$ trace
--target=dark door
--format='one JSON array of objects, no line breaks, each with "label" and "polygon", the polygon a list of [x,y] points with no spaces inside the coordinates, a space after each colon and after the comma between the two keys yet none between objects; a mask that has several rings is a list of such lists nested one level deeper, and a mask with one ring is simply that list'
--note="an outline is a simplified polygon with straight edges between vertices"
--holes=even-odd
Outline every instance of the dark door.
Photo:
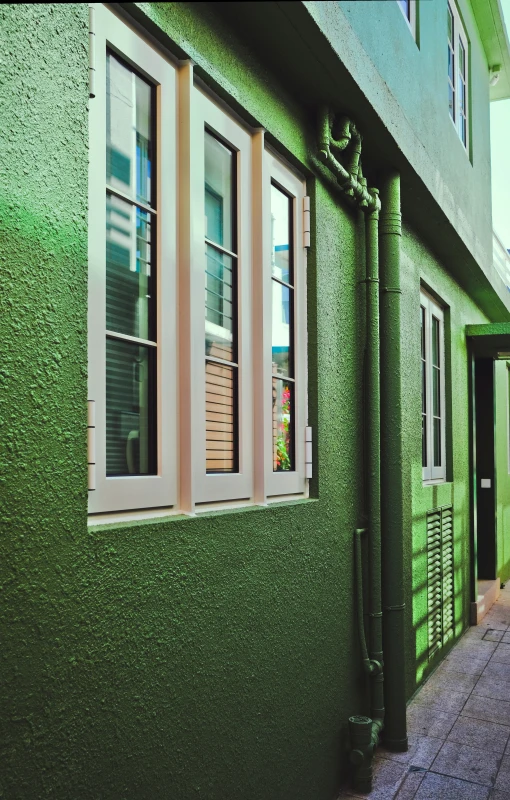
[{"label": "dark door", "polygon": [[475,396],[475,494],[477,573],[477,580],[496,579],[496,536],[495,473],[495,441],[494,436],[495,414],[494,389],[494,360],[490,358],[476,358],[474,368]]}]

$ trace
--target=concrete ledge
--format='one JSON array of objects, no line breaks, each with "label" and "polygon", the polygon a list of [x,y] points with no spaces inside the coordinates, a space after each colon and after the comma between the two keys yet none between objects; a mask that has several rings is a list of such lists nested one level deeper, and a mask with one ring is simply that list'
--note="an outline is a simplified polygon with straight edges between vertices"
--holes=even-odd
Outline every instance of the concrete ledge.
[{"label": "concrete ledge", "polygon": [[483,618],[498,598],[500,594],[500,579],[499,577],[494,580],[481,580],[477,582],[477,601],[471,603],[471,625],[476,625],[480,623]]}]

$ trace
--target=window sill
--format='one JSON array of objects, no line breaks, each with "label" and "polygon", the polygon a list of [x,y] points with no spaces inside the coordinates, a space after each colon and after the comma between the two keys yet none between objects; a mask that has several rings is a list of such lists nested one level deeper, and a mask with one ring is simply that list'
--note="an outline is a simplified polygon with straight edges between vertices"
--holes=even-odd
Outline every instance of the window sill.
[{"label": "window sill", "polygon": [[188,513],[170,508],[144,509],[125,512],[115,512],[88,516],[87,525],[95,528],[117,526],[115,527],[131,526],[135,524],[157,523],[177,519],[182,520],[228,513],[252,511],[259,510],[274,506],[288,506],[318,502],[316,498],[311,498],[306,495],[295,495],[277,496],[268,498],[267,503],[260,504],[249,501],[240,501],[209,503],[197,506],[195,513]]}]

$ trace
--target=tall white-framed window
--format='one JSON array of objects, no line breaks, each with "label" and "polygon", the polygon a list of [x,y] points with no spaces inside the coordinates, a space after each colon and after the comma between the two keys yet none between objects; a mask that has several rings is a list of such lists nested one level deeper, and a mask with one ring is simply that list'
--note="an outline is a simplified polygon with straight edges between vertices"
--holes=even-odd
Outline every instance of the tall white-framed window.
[{"label": "tall white-framed window", "polygon": [[450,117],[464,146],[468,148],[469,131],[468,121],[469,117],[468,110],[468,100],[469,50],[467,37],[455,1],[449,0],[447,7],[448,93],[449,111]]},{"label": "tall white-framed window", "polygon": [[92,465],[94,490],[88,493],[90,513],[176,505],[177,496],[176,451],[177,426],[176,409],[176,351],[169,343],[176,338],[176,69],[109,10],[98,3],[96,10],[96,95],[90,104],[89,218],[89,306],[88,311],[89,397],[94,406],[95,427],[92,431],[94,456]]},{"label": "tall white-framed window", "polygon": [[408,24],[414,38],[416,39],[416,4],[417,0],[396,0],[402,13]]},{"label": "tall white-framed window", "polygon": [[303,221],[306,190],[304,179],[264,144],[264,131],[250,129],[194,79],[192,62],[173,64],[109,8],[96,6],[96,95],[90,103],[89,241],[89,508],[91,515],[148,509],[195,513],[214,503],[265,502],[273,498],[307,493],[305,473],[305,429],[307,422],[306,320],[306,256]]},{"label": "tall white-framed window", "polygon": [[424,482],[438,482],[446,480],[445,414],[445,375],[444,342],[444,311],[432,297],[422,290],[420,296],[421,371],[422,417],[422,465]]}]

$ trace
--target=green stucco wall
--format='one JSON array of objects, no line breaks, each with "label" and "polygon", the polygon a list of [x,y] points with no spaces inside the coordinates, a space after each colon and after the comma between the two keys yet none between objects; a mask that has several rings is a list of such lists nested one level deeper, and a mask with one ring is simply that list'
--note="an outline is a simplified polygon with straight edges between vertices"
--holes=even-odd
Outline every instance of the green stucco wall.
[{"label": "green stucco wall", "polygon": [[[311,178],[316,118],[300,106],[300,86],[284,83],[264,67],[264,52],[256,56],[201,3],[140,4],[139,10],[160,27],[162,44],[172,42],[197,61],[197,71],[252,120],[265,127],[270,140],[308,175],[313,214],[312,245],[308,262],[309,406],[314,433],[315,473],[309,501],[185,518],[87,528],[86,458],[87,190],[88,17],[86,4],[0,6],[0,27],[7,47],[0,60],[0,127],[5,144],[0,169],[0,225],[3,293],[0,326],[3,349],[0,402],[1,440],[1,693],[6,698],[1,721],[4,750],[0,795],[8,800],[90,800],[218,799],[332,800],[346,762],[347,716],[368,711],[365,677],[361,676],[353,599],[352,532],[362,519],[362,361],[364,314],[362,219],[342,203],[324,171]],[[459,592],[468,575],[467,373],[462,325],[486,320],[408,227],[403,240],[403,312],[407,549],[405,582],[408,601],[408,695],[423,672],[423,519],[427,508],[454,498]],[[424,490],[419,473],[420,441],[418,304],[421,277],[452,307],[452,373],[464,401],[451,405],[455,483]],[[457,633],[466,622],[466,602],[457,603]]]},{"label": "green stucco wall", "polygon": [[[469,434],[470,430],[468,379],[468,358],[464,326],[474,320],[481,324],[487,320],[471,300],[441,267],[428,247],[418,240],[410,228],[406,228],[402,243],[403,311],[403,329],[410,334],[403,337],[404,452],[408,461],[410,482],[407,508],[409,529],[412,533],[408,547],[409,580],[405,584],[412,589],[407,602],[412,613],[412,623],[408,627],[408,687],[412,690],[445,653],[441,652],[429,662],[427,616],[427,552],[426,515],[428,511],[439,506],[452,504],[454,515],[455,632],[458,636],[469,623],[471,559],[469,510],[470,494]],[[433,292],[445,307],[445,365],[446,373],[447,481],[441,484],[424,486],[422,479],[421,450],[421,428],[417,423],[421,413],[421,376],[416,367],[420,358],[420,334],[416,316],[419,305],[420,282],[427,291]]]},{"label": "green stucco wall", "polygon": [[[357,649],[353,611],[352,535],[360,517],[361,386],[362,308],[362,239],[356,217],[340,209],[326,187],[311,188],[322,234],[310,262],[310,405],[320,457],[313,493],[319,500],[191,519],[86,529],[86,383],[87,41],[87,5],[1,7],[2,35],[10,44],[2,59],[2,133],[8,149],[1,174],[3,294],[2,425],[1,651],[3,768],[0,779],[3,798],[19,798],[176,798],[330,798],[335,794],[344,757],[347,715],[365,710],[365,681],[351,665]],[[247,108],[300,159],[304,154],[301,130],[314,136],[274,81],[255,71],[243,97]],[[192,40],[228,86],[243,84],[246,66],[231,39],[228,60],[207,26],[186,7],[160,6],[152,10],[175,40]]]},{"label": "green stucco wall", "polygon": [[496,467],[497,519],[497,572],[503,584],[510,578],[510,458],[509,446],[510,424],[509,410],[510,382],[510,365],[504,361],[495,361],[495,402],[496,424],[495,433]]},{"label": "green stucco wall", "polygon": [[470,145],[467,153],[450,119],[448,107],[447,60],[447,1],[418,2],[417,36],[419,47],[415,42],[397,3],[380,3],[369,0],[341,0],[333,2],[316,2],[309,0],[305,4],[311,15],[355,78],[370,103],[377,111],[384,125],[400,145],[404,154],[477,260],[487,269],[492,262],[489,91],[487,62],[469,0],[457,0],[469,43],[469,81]]}]

